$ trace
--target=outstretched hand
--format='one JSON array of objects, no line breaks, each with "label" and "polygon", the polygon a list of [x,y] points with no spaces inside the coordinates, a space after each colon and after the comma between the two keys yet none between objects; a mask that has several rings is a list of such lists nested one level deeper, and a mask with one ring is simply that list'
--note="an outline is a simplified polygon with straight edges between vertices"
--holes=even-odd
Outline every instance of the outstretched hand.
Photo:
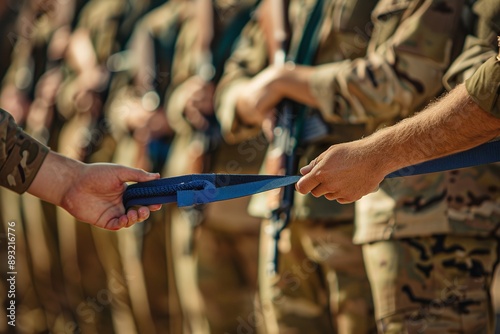
[{"label": "outstretched hand", "polygon": [[143,182],[156,179],[161,176],[156,173],[148,173],[142,170],[114,164],[100,163],[86,164],[61,155],[51,151],[45,159],[40,169],[28,190],[28,192],[46,201],[62,207],[79,220],[104,229],[115,230],[125,227],[129,227],[138,222],[142,222],[148,218],[151,211],[156,211],[160,209],[161,205],[144,206],[126,211],[122,201],[123,194],[127,186],[126,182]]},{"label": "outstretched hand", "polygon": [[125,182],[144,182],[159,178],[159,174],[153,174],[145,172],[141,170],[110,164],[88,164],[83,167],[80,175],[64,195],[61,206],[64,208],[76,218],[83,221],[102,228],[113,230],[131,226],[136,223],[146,220],[149,216],[151,211],[156,211],[160,209],[162,205],[143,206],[135,209],[131,209],[126,212],[122,202],[122,196],[127,186]]}]

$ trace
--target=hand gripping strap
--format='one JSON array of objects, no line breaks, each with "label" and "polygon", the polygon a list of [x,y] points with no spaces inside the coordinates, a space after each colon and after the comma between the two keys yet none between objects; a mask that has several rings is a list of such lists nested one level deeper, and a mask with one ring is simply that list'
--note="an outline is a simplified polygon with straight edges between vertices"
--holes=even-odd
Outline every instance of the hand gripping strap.
[{"label": "hand gripping strap", "polygon": [[238,174],[193,174],[182,176],[166,178],[146,182],[138,183],[128,186],[123,196],[123,203],[126,208],[137,205],[146,205],[161,204],[175,202],[181,207],[196,205],[242,197],[296,183],[301,176],[252,175]]}]

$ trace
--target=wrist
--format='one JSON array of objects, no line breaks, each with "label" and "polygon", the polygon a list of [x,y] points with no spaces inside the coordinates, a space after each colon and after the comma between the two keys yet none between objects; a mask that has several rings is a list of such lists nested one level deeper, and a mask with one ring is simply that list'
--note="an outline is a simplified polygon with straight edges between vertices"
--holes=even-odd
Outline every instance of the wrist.
[{"label": "wrist", "polygon": [[401,162],[396,150],[392,147],[391,143],[384,140],[385,136],[377,136],[378,132],[360,141],[363,143],[364,157],[366,161],[371,162],[370,168],[375,174],[384,177],[394,171],[404,167],[404,163]]},{"label": "wrist", "polygon": [[75,183],[75,181],[82,172],[84,164],[76,160],[70,159],[52,151],[50,151],[42,166],[29,189],[28,192],[43,200],[58,206],[63,206],[65,197],[69,190]]}]

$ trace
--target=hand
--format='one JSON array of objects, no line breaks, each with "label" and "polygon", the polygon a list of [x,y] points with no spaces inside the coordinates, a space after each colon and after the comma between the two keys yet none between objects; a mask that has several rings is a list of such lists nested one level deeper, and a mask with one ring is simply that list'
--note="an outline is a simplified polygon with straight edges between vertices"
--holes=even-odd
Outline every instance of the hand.
[{"label": "hand", "polygon": [[54,152],[50,150],[41,167],[30,186],[28,192],[41,199],[62,207],[79,220],[104,229],[117,230],[123,227],[129,227],[148,218],[151,211],[158,211],[162,205],[155,205],[133,209],[126,212],[122,202],[123,194],[127,187],[125,182],[143,182],[159,178],[159,174],[148,173],[144,171],[114,164],[97,163],[93,164],[86,164]]},{"label": "hand", "polygon": [[315,197],[325,196],[328,200],[336,200],[342,204],[354,202],[369,193],[377,190],[380,183],[388,173],[382,169],[380,159],[380,152],[369,149],[363,145],[361,141],[355,141],[355,142],[333,145],[315,159],[308,165],[299,170],[303,176],[296,184],[297,191],[303,194],[311,193]]},{"label": "hand", "polygon": [[208,83],[200,78],[198,77],[193,77],[184,85],[185,93],[188,97],[184,111],[184,117],[195,129],[202,130],[206,129],[209,125],[209,124],[206,118],[214,113],[214,103],[213,99],[215,87],[213,83]]},{"label": "hand", "polygon": [[148,218],[151,211],[156,211],[160,209],[162,205],[152,205],[148,207],[143,206],[137,209],[130,209],[125,214],[125,209],[122,203],[122,197],[126,187],[125,182],[129,181],[142,182],[159,178],[159,174],[153,174],[145,172],[141,170],[110,164],[83,164],[83,165],[75,181],[71,183],[70,187],[64,194],[62,198],[61,206],[76,218],[80,220],[104,229],[117,230],[123,227],[129,227],[138,222],[142,222]]},{"label": "hand", "polygon": [[284,98],[280,86],[280,81],[283,71],[279,68],[275,66],[270,66],[265,69],[255,76],[243,90],[242,88],[240,95],[238,96],[236,108],[239,116],[245,123],[261,126],[264,121],[271,118],[275,107]]}]

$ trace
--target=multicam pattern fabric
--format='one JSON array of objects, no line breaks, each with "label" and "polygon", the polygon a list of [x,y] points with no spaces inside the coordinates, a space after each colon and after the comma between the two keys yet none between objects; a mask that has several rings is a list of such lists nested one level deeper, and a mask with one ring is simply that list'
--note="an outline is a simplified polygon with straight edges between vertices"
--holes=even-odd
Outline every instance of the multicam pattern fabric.
[{"label": "multicam pattern fabric", "polygon": [[379,332],[392,333],[492,333],[494,327],[493,314],[490,309],[491,305],[491,298],[489,290],[498,258],[497,250],[498,240],[492,237],[478,238],[437,235],[432,237],[418,238],[407,238],[395,241],[384,241],[363,245],[367,270],[371,278]]},{"label": "multicam pattern fabric", "polygon": [[[492,1],[479,1],[474,7],[461,1],[430,1],[380,1],[374,12],[374,32],[365,58],[336,64],[327,64],[317,69],[317,78],[330,79],[328,89],[317,83],[313,85],[322,104],[321,110],[325,119],[335,123],[357,123],[364,124],[368,133],[382,126],[391,124],[416,112],[443,91],[443,77],[463,45],[469,46],[478,45],[477,41],[465,43],[466,34],[475,35],[486,46],[491,44],[491,32],[486,29],[487,12],[496,12],[491,8],[499,5]],[[378,192],[366,196],[359,201],[356,210],[357,228],[355,242],[362,243],[404,237],[431,235],[435,233],[456,233],[472,235],[483,235],[493,230],[498,222],[498,167],[491,165],[486,167],[465,169],[460,171],[411,177],[411,170],[402,178],[384,181]],[[469,23],[463,19],[463,13],[473,11],[477,14],[478,26],[484,28],[480,34],[467,30]],[[478,58],[474,58],[461,72],[478,65]],[[473,57],[485,57],[479,52],[475,52]],[[462,78],[456,72],[453,78]]]},{"label": "multicam pattern fabric", "polygon": [[23,193],[28,189],[37,173],[49,150],[48,148],[26,134],[16,125],[11,115],[0,108],[0,185],[10,189],[18,193]]},{"label": "multicam pattern fabric", "polygon": [[500,165],[496,164],[418,176],[407,177],[384,181],[381,185],[380,190],[361,199],[357,204],[358,222],[358,229],[354,240],[361,243],[371,241],[394,239],[416,236],[429,236],[436,233],[443,233],[459,235],[475,235],[486,236],[495,232],[500,221],[500,203],[499,199]]}]

